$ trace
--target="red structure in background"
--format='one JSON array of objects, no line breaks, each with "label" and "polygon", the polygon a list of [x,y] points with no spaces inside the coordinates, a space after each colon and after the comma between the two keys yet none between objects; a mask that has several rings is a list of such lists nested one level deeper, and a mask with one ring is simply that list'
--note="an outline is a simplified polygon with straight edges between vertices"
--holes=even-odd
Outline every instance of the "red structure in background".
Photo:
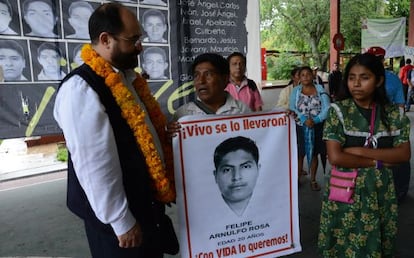
[{"label": "red structure in background", "polygon": [[261,75],[262,73],[261,78],[263,80],[267,80],[267,72],[266,55],[266,50],[265,48],[261,48]]},{"label": "red structure in background", "polygon": [[330,45],[330,60],[328,68],[330,70],[333,63],[337,62],[340,63],[340,50],[342,49],[337,49],[334,44],[334,39],[335,35],[339,35],[340,31],[340,0],[331,0],[330,3],[330,40],[331,44]]}]

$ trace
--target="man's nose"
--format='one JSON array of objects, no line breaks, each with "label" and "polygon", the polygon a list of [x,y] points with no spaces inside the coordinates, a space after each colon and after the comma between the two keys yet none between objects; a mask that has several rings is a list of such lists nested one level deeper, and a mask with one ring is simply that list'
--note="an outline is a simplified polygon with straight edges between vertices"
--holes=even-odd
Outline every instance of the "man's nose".
[{"label": "man's nose", "polygon": [[13,66],[13,61],[11,59],[7,59],[7,57],[2,64],[5,66]]},{"label": "man's nose", "polygon": [[237,181],[241,179],[242,177],[241,172],[239,168],[235,168],[233,171],[232,178],[233,181]]},{"label": "man's nose", "polygon": [[204,83],[206,78],[207,77],[203,74],[201,74],[198,76],[197,77],[196,81],[200,83]]}]

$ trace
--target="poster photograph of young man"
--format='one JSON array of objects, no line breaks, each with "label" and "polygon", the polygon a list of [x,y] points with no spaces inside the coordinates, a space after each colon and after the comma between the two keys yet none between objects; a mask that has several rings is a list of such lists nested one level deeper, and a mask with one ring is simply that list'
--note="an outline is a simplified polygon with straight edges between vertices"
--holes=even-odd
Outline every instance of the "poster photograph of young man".
[{"label": "poster photograph of young man", "polygon": [[81,51],[84,44],[82,43],[68,43],[69,58],[70,66],[70,70],[73,70],[83,64],[84,62],[81,57]]},{"label": "poster photograph of young man", "polygon": [[201,254],[214,254],[214,257],[224,257],[224,253],[231,254],[235,257],[259,256],[264,257],[274,257],[300,251],[297,200],[297,165],[296,150],[289,152],[283,151],[296,146],[295,124],[283,113],[265,113],[260,115],[242,116],[185,116],[180,119],[181,128],[179,136],[173,138],[178,213],[180,225],[180,250],[182,257],[195,257]]},{"label": "poster photograph of young man", "polygon": [[19,25],[18,19],[19,17],[17,11],[17,4],[15,1],[5,0],[0,0],[0,34],[3,35],[18,35],[19,33],[17,32],[19,28],[18,23]]},{"label": "poster photograph of young man", "polygon": [[27,81],[30,81],[30,66],[28,62],[28,56],[27,45],[26,41],[21,40],[5,39],[0,39],[0,66],[2,67],[4,79],[4,82]]},{"label": "poster photograph of young man", "polygon": [[241,136],[236,136],[225,140],[216,147],[214,153],[214,162],[215,168],[214,173],[214,177],[223,199],[232,211],[238,216],[242,216],[250,201],[259,175],[260,164],[259,163],[259,152],[256,143],[251,139]]},{"label": "poster photograph of young man", "polygon": [[142,56],[142,67],[145,73],[149,76],[149,80],[165,80],[169,78],[166,74],[168,74],[169,67],[168,60],[168,48],[166,47],[148,46],[144,48]]},{"label": "poster photograph of young man", "polygon": [[59,37],[60,19],[60,15],[58,5],[56,5],[56,1],[48,0],[22,0],[22,14],[24,22],[23,26],[24,30],[26,36],[38,37],[51,38],[55,38]]},{"label": "poster photograph of young man", "polygon": [[63,24],[65,33],[65,37],[69,39],[79,39],[88,40],[89,38],[88,22],[91,15],[95,8],[97,8],[99,5],[95,3],[91,3],[86,1],[80,0],[75,1],[69,0],[62,0],[63,20]]},{"label": "poster photograph of young man", "polygon": [[140,9],[140,13],[142,13],[140,20],[142,24],[145,33],[143,41],[145,43],[166,43],[168,42],[166,38],[166,33],[168,29],[166,14],[162,11],[157,9]]},{"label": "poster photograph of young man", "polygon": [[64,43],[52,42],[31,41],[31,47],[32,53],[36,53],[35,58],[32,58],[35,77],[36,80],[41,81],[58,81],[63,79],[67,73],[67,63],[66,58],[65,47]]}]

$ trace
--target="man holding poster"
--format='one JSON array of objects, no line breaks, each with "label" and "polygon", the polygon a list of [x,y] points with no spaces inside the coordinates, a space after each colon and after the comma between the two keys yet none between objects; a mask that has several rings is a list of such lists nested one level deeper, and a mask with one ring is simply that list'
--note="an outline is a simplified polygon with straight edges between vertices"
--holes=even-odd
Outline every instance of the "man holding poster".
[{"label": "man holding poster", "polygon": [[250,111],[247,105],[235,99],[229,94],[225,90],[229,77],[230,71],[228,62],[225,58],[218,54],[212,53],[205,53],[196,57],[192,65],[192,72],[194,79],[194,86],[197,97],[196,100],[186,104],[177,109],[174,115],[175,120],[185,115],[223,114],[237,114],[246,113]]},{"label": "man holding poster", "polygon": [[[282,112],[269,112],[248,114],[213,116],[200,115],[184,116],[178,120],[181,126],[178,132],[178,137],[173,137],[175,176],[177,195],[178,215],[180,227],[180,241],[181,257],[277,257],[301,251],[299,228],[297,194],[297,167],[296,138],[294,119]],[[206,154],[211,153],[214,159],[206,158]]]}]

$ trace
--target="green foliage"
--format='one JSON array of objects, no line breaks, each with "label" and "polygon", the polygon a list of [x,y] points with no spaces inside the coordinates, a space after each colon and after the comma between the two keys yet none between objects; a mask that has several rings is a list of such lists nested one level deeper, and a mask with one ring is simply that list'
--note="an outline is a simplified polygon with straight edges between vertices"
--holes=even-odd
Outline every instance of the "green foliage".
[{"label": "green foliage", "polygon": [[375,0],[348,0],[346,1],[341,1],[340,8],[341,13],[340,16],[340,32],[344,35],[345,41],[345,48],[343,52],[350,53],[355,53],[360,52],[361,48],[361,24],[363,18],[384,18],[385,1]]},{"label": "green foliage", "polygon": [[392,17],[407,17],[408,20],[410,8],[410,0],[389,0],[388,3],[386,10],[386,14]]},{"label": "green foliage", "polygon": [[297,66],[300,66],[301,64],[299,57],[291,55],[292,54],[286,53],[281,53],[277,58],[273,56],[266,57],[266,61],[268,66],[268,80],[274,80],[276,79],[281,80],[286,79],[286,80],[290,79],[290,73],[293,68]]},{"label": "green foliage", "polygon": [[66,162],[68,159],[68,152],[66,147],[63,147],[59,146],[57,152],[56,157],[58,161]]},{"label": "green foliage", "polygon": [[[323,57],[320,53],[322,48],[329,47],[329,19],[329,1],[323,0],[293,0],[281,1],[261,0],[261,11],[262,31],[271,29],[271,33],[264,33],[261,41],[266,44],[264,47],[274,46],[276,50],[283,51],[311,51],[313,58],[318,66],[324,63]],[[320,43],[323,38],[324,43]]]},{"label": "green foliage", "polygon": [[[329,57],[330,43],[330,1],[324,0],[260,0],[261,36],[262,47],[271,50],[277,50],[281,52],[297,51],[311,53],[309,60],[304,60],[304,62],[321,67],[321,70],[328,70],[326,64]],[[409,17],[410,0],[342,0],[340,3],[340,30],[345,39],[345,50],[341,53],[358,53],[361,49],[361,22],[362,18],[386,18]],[[291,70],[291,65],[288,60],[288,56],[281,56],[282,61],[276,60],[268,60],[268,74],[271,79],[285,79],[286,71]]]}]

